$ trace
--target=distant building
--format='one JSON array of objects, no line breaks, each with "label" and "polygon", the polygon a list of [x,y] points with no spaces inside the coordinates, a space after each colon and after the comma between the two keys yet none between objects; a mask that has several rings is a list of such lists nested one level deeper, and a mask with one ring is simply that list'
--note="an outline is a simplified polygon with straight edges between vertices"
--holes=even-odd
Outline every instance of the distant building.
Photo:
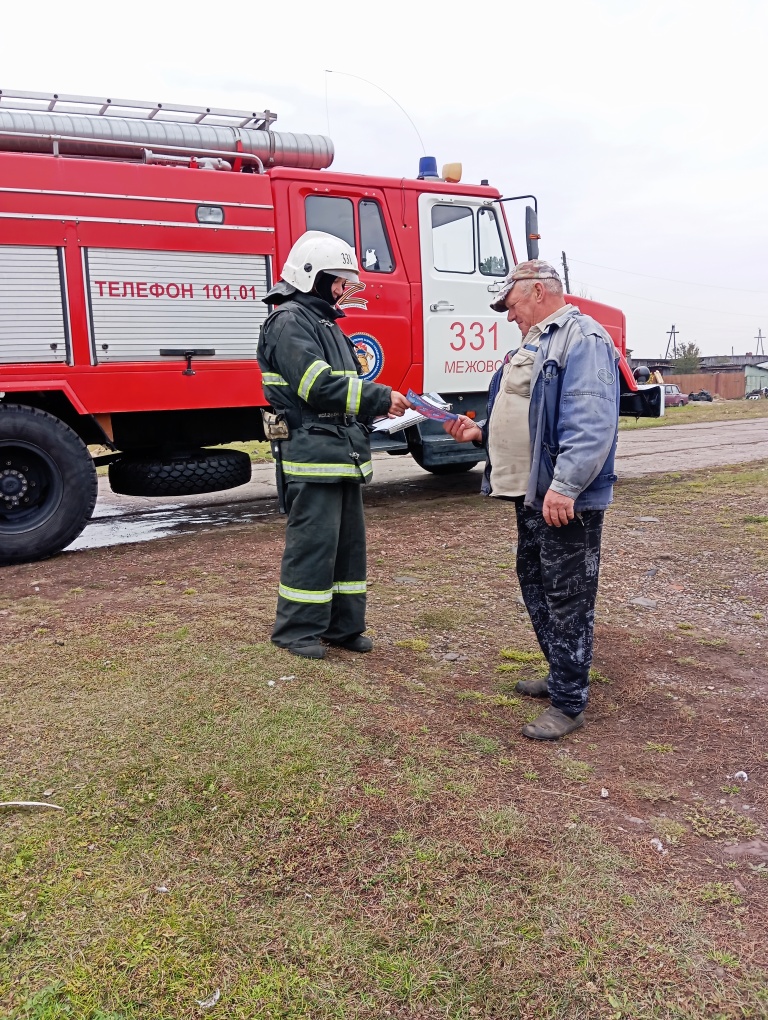
[{"label": "distant building", "polygon": [[[645,365],[652,371],[660,371],[665,380],[677,383],[681,390],[696,390],[704,388],[728,398],[742,398],[748,393],[768,387],[768,356],[749,353],[744,355],[725,355],[703,356],[699,359],[700,367],[698,373],[687,375],[677,375],[673,369],[673,359],[647,359],[631,357],[627,359],[633,370],[641,365]],[[736,376],[741,376],[744,382],[737,381]]]}]

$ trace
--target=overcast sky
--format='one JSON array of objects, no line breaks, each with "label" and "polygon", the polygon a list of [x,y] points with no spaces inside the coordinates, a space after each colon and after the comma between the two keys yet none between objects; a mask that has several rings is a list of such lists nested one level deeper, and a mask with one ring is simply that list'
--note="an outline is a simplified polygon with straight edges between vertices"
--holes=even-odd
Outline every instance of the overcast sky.
[{"label": "overcast sky", "polygon": [[[380,90],[348,75],[361,76],[392,95],[408,111],[429,153],[442,162],[462,161],[465,182],[487,178],[505,194],[535,193],[540,203],[541,255],[554,263],[567,251],[573,291],[621,307],[627,315],[629,346],[642,357],[663,356],[673,322],[682,342],[695,341],[705,354],[755,351],[758,329],[768,335],[768,66],[768,1],[732,0],[727,5],[683,0],[551,0],[546,3],[461,4],[394,0],[381,4],[312,2],[185,4],[135,2],[116,6],[83,0],[77,5],[41,2],[4,10],[0,55],[0,87],[278,111],[277,129],[328,133],[336,145],[335,170],[414,177],[422,147],[413,125]],[[509,209],[519,258],[524,258],[521,203]]]}]

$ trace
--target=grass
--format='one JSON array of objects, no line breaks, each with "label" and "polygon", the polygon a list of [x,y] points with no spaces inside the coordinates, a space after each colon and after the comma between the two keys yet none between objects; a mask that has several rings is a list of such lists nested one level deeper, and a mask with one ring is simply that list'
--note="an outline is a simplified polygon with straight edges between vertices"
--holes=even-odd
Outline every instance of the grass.
[{"label": "grass", "polygon": [[[273,459],[268,441],[252,441],[228,443],[215,448],[238,450],[248,453],[253,463],[271,463]],[[105,446],[92,446],[88,448],[94,456],[102,456],[112,452]],[[108,475],[108,467],[105,465],[97,468],[97,475],[102,476]]]},{"label": "grass", "polygon": [[[689,735],[665,699],[653,696],[634,629],[601,630],[589,729],[555,746],[524,741],[518,726],[545,706],[508,695],[496,663],[534,672],[543,667],[530,630],[511,613],[514,580],[507,577],[471,610],[426,602],[386,583],[413,568],[407,506],[370,599],[379,652],[355,658],[336,651],[321,663],[292,658],[268,643],[281,528],[235,529],[119,551],[101,550],[4,571],[0,613],[4,653],[0,686],[11,722],[0,750],[0,799],[49,799],[67,810],[0,813],[0,1015],[15,1020],[186,1020],[206,1015],[234,1020],[458,1020],[757,1019],[768,1012],[768,977],[762,952],[768,870],[754,859],[723,864],[722,843],[765,835],[753,818],[717,804],[735,749],[715,730]],[[459,567],[479,577],[503,559],[510,535],[487,525],[500,508],[482,506],[477,536]],[[685,527],[709,488],[663,478],[640,488],[630,516],[671,492],[687,496]],[[766,474],[723,472],[722,496],[768,492]],[[455,504],[427,504],[431,533],[442,536],[455,518]],[[764,755],[761,702],[751,700],[750,744]],[[441,662],[447,629],[465,657],[447,670]],[[677,639],[694,643],[710,620],[685,608],[696,630]],[[434,584],[460,568],[438,557],[432,566]],[[392,535],[392,518],[375,519],[368,533]],[[663,858],[648,847],[654,834],[670,849]],[[738,665],[737,652],[719,642],[717,654]],[[222,998],[209,1012],[198,1005],[218,989]],[[738,632],[727,631],[735,650],[747,648]],[[429,639],[402,638],[422,626]],[[32,595],[32,578],[50,582]],[[740,684],[728,702],[738,708]]]},{"label": "grass", "polygon": [[669,407],[665,409],[665,415],[661,418],[644,418],[638,419],[621,417],[619,421],[619,428],[623,431],[659,427],[678,424],[690,424],[702,422],[757,419],[768,417],[768,401],[727,400],[710,403],[690,402],[684,407]]},{"label": "grass", "polygon": [[427,610],[416,615],[414,622],[415,626],[419,628],[446,631],[453,630],[462,623],[462,616],[460,612],[447,607],[444,608]]},{"label": "grass", "polygon": [[729,906],[736,906],[742,903],[741,897],[737,895],[732,886],[721,882],[710,882],[703,886],[699,892],[699,897],[703,903],[710,904],[721,904]]},{"label": "grass", "polygon": [[561,775],[568,781],[575,782],[584,783],[591,779],[595,771],[592,765],[563,756],[554,761],[554,766]]},{"label": "grass", "polygon": [[241,451],[248,453],[253,463],[269,463],[273,461],[269,442],[265,441],[247,441],[226,444],[221,447],[223,449],[229,449]]},{"label": "grass", "polygon": [[688,831],[684,824],[674,819],[663,816],[658,816],[650,820],[650,824],[653,831],[656,835],[662,839],[665,844],[672,845],[678,844]]},{"label": "grass", "polygon": [[427,651],[429,647],[429,642],[422,639],[404,639],[395,642],[396,647],[404,648],[412,651],[421,652]]},{"label": "grass", "polygon": [[741,838],[748,838],[756,835],[759,831],[759,825],[753,820],[727,807],[714,808],[703,806],[698,806],[688,810],[684,816],[694,832],[703,837],[714,840]]}]

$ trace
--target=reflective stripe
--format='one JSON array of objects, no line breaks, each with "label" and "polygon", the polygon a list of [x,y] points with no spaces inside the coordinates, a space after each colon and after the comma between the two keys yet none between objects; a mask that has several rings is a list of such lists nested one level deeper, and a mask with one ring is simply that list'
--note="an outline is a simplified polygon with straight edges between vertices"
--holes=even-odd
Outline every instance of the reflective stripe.
[{"label": "reflective stripe", "polygon": [[337,463],[326,463],[318,464],[282,461],[284,474],[301,477],[352,478],[357,478],[359,473],[368,478],[372,473],[372,461],[363,462],[356,465]]},{"label": "reflective stripe", "polygon": [[358,375],[357,371],[353,370],[332,370],[331,373],[334,376],[340,376],[347,377],[351,376],[356,378]]},{"label": "reflective stripe", "polygon": [[299,397],[306,401],[313,385],[319,375],[325,371],[330,371],[330,365],[324,361],[316,360],[306,370],[299,384],[297,392]]},{"label": "reflective stripe", "polygon": [[280,583],[279,586],[279,596],[287,600],[300,603],[319,604],[329,603],[332,599],[333,593],[333,589],[325,590],[304,590],[291,588]]},{"label": "reflective stripe", "polygon": [[263,385],[272,386],[288,386],[288,382],[283,377],[277,373],[267,372],[262,372],[262,379]]},{"label": "reflective stripe", "polygon": [[362,392],[362,381],[357,377],[349,379],[348,394],[346,408],[346,412],[350,414],[357,414],[360,407]]},{"label": "reflective stripe", "polygon": [[335,582],[333,588],[334,593],[343,594],[365,594],[367,591],[367,581],[345,581]]}]

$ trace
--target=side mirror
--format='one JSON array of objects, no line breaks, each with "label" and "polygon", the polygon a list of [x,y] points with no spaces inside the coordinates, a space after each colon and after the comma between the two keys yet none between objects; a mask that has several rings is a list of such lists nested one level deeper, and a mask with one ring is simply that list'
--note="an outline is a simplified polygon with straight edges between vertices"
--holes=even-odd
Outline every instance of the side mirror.
[{"label": "side mirror", "polygon": [[538,220],[536,211],[531,206],[526,206],[525,213],[525,225],[527,252],[528,260],[539,259],[539,243],[540,236],[538,230]]}]

